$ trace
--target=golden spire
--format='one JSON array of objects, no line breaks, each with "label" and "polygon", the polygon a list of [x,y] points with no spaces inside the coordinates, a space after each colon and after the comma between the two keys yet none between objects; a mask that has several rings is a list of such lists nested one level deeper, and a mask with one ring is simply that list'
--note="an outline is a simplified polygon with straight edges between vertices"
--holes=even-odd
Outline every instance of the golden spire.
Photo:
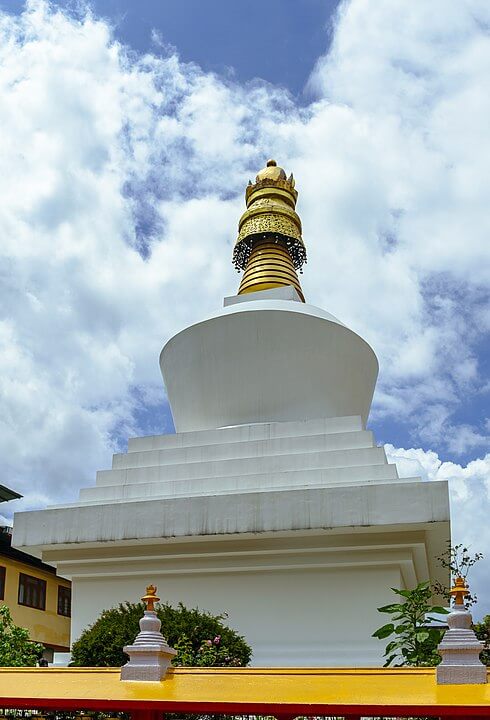
[{"label": "golden spire", "polygon": [[297,291],[304,303],[304,297],[296,271],[301,269],[306,260],[306,251],[301,234],[301,221],[295,210],[297,194],[292,173],[288,179],[284,170],[277,166],[276,160],[269,160],[266,167],[257,174],[255,184],[249,183],[245,195],[247,207],[239,222],[239,233],[234,249],[233,262],[237,270],[245,270],[239,289],[238,294],[254,292],[277,287],[292,285]]},{"label": "golden spire", "polygon": [[449,591],[451,596],[453,596],[455,606],[464,606],[464,599],[469,593],[465,580],[459,576],[455,578],[455,582],[453,588]]},{"label": "golden spire", "polygon": [[145,603],[147,611],[154,611],[154,604],[160,600],[160,598],[156,596],[157,588],[156,586],[151,585],[146,588],[146,594],[140,599]]}]

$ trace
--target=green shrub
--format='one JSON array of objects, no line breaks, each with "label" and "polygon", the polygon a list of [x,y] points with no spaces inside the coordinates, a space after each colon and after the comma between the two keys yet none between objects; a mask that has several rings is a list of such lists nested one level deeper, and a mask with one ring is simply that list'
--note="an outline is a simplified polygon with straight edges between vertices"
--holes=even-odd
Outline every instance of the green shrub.
[{"label": "green shrub", "polygon": [[381,640],[394,636],[393,640],[389,642],[384,651],[385,659],[385,667],[392,665],[398,667],[406,665],[413,666],[434,666],[440,663],[441,657],[436,649],[444,636],[444,629],[428,625],[433,619],[427,616],[431,613],[448,614],[445,608],[431,605],[432,591],[428,581],[418,584],[415,589],[407,590],[392,588],[393,592],[402,597],[403,601],[378,608],[378,612],[390,614],[393,620],[374,631],[373,636]]},{"label": "green shrub", "polygon": [[[188,609],[181,603],[175,608],[167,604],[156,605],[156,612],[162,623],[162,632],[170,645],[178,651],[173,665],[201,666],[242,666],[247,665],[253,653],[244,638],[224,624],[225,615],[215,615],[195,609]],[[72,652],[72,665],[92,667],[117,667],[125,664],[129,659],[123,652],[123,646],[132,644],[139,631],[139,621],[143,615],[145,607],[142,603],[134,604],[127,602],[114,608],[104,611],[95,623],[85,630],[73,645]]]},{"label": "green shrub", "polygon": [[43,645],[30,640],[28,629],[16,626],[12,619],[9,608],[5,605],[0,607],[0,666],[7,667],[35,666],[44,649]]}]

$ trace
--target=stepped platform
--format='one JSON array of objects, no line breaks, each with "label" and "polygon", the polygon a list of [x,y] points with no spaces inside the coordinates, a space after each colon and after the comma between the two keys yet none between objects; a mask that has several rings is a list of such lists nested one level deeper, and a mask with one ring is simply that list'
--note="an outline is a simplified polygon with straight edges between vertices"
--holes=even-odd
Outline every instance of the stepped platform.
[{"label": "stepped platform", "polygon": [[[289,656],[295,664],[343,664],[355,651],[364,665],[379,663],[381,649],[369,636],[379,623],[375,608],[390,601],[389,587],[410,585],[439,574],[434,559],[443,550],[448,531],[449,511],[446,482],[424,482],[419,478],[401,478],[358,416],[301,421],[273,422],[130,439],[127,452],[114,455],[111,469],[98,471],[95,486],[82,488],[77,503],[16,515],[15,544],[56,565],[59,573],[73,580],[74,604],[73,637],[114,601],[137,600],[142,583],[153,581],[162,588],[164,600],[200,606],[215,612],[228,611],[231,622],[252,642],[255,665],[274,664]],[[332,604],[349,617],[351,644],[346,647],[333,625],[321,617]],[[290,627],[297,605],[302,605],[302,620],[298,627]],[[363,587],[365,616],[360,615],[355,596]]]}]

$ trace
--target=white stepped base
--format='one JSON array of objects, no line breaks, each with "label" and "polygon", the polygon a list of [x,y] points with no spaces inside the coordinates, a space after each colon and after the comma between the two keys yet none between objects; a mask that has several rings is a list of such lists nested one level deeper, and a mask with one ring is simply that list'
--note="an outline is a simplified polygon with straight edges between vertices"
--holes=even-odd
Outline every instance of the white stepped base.
[{"label": "white stepped base", "polygon": [[319,488],[333,486],[396,482],[418,481],[418,478],[398,479],[395,465],[379,465],[293,471],[270,474],[251,474],[251,475],[214,478],[211,491],[209,478],[186,479],[178,481],[152,482],[145,482],[109,485],[99,485],[93,488],[85,488],[80,491],[80,499],[77,505],[84,503],[109,502],[124,500],[138,500],[157,498],[169,498],[235,494],[254,492],[265,492],[283,490]]},{"label": "white stepped base", "polygon": [[349,432],[364,430],[361,418],[357,416],[325,418],[301,421],[249,424],[217,429],[133,438],[128,439],[128,452],[137,452],[156,449],[165,449],[197,446],[201,445],[226,443],[310,435]]},{"label": "white stepped base", "polygon": [[251,458],[298,453],[368,448],[374,446],[373,434],[369,431],[351,431],[347,432],[304,435],[220,443],[204,444],[175,448],[157,449],[124,453],[118,453],[113,456],[112,469],[125,469],[177,464],[214,461],[242,458]]},{"label": "white stepped base", "polygon": [[97,472],[96,486],[80,490],[79,505],[110,502],[189,497],[313,488],[381,482],[398,481],[396,466],[387,464],[384,448],[375,447],[372,433],[363,429],[361,419],[356,417],[295,422],[267,423],[129,440],[129,453],[119,453],[114,456],[112,469]]},{"label": "white stepped base", "polygon": [[383,465],[387,463],[384,448],[373,448],[320,452],[322,453],[296,453],[290,454],[205,462],[198,462],[148,467],[101,471],[97,472],[97,486],[108,485],[153,482],[168,482],[192,479],[212,479],[237,475],[244,476],[249,475],[285,472],[289,470],[302,470],[306,472],[310,470],[370,465]]}]

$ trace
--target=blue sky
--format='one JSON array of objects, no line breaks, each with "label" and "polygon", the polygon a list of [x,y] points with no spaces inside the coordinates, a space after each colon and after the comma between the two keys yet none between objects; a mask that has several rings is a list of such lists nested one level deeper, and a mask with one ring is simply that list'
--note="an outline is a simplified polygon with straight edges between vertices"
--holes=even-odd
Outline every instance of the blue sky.
[{"label": "blue sky", "polygon": [[307,299],[338,317],[370,342],[380,361],[380,375],[369,424],[404,474],[451,480],[456,535],[490,549],[490,531],[486,530],[490,492],[489,416],[490,234],[488,179],[489,134],[490,10],[486,0],[455,1],[349,0],[340,6],[326,0],[230,2],[100,0],[92,4],[3,1],[0,5],[0,122],[2,133],[0,230],[3,240],[0,270],[0,450],[4,481],[26,495],[11,510],[75,500],[79,487],[93,483],[96,470],[110,466],[112,452],[124,448],[128,436],[168,431],[173,428],[158,369],[159,350],[176,331],[214,311],[238,286],[230,259],[246,183],[271,155],[295,174],[309,260],[301,280]]},{"label": "blue sky", "polygon": [[[204,71],[215,72],[245,83],[258,77],[271,83],[284,86],[301,102],[305,102],[305,87],[318,57],[324,53],[329,45],[332,16],[338,4],[337,0],[281,0],[234,2],[223,0],[210,0],[206,3],[199,0],[140,0],[136,3],[125,0],[95,0],[89,4],[98,16],[107,18],[113,25],[116,37],[139,53],[158,51],[158,44],[175,47],[184,62],[198,63]],[[18,0],[1,0],[0,8],[12,13],[21,13],[25,3]],[[62,2],[54,4],[69,7],[74,3]]]},{"label": "blue sky", "polygon": [[136,50],[142,52],[155,51],[155,30],[163,44],[173,45],[184,62],[198,63],[203,70],[230,76],[244,83],[258,77],[271,83],[282,85],[301,98],[305,85],[318,57],[325,52],[329,41],[327,29],[337,3],[330,0],[304,0],[300,3],[294,0],[253,0],[246,2],[180,0],[142,0],[136,4],[122,0],[98,0],[92,4],[96,12],[111,19],[115,25],[117,36]]}]

